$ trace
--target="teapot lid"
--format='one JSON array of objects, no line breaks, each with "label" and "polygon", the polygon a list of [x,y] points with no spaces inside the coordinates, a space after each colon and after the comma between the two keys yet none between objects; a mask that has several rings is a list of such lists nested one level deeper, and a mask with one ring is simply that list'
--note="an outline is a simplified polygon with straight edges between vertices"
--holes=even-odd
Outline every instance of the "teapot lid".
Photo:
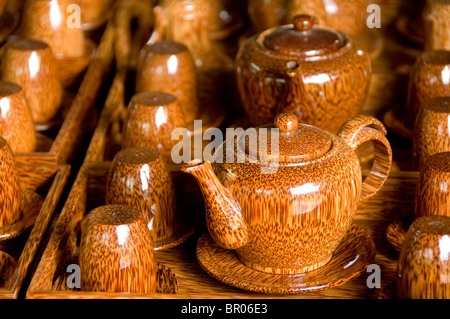
[{"label": "teapot lid", "polygon": [[[303,124],[299,124],[295,114],[287,113],[282,113],[277,116],[273,124],[262,126],[256,129],[256,135],[247,134],[248,138],[242,134],[237,141],[237,146],[240,151],[244,151],[246,156],[252,159],[257,159],[260,163],[263,156],[267,156],[266,160],[276,156],[279,163],[293,163],[317,159],[329,151],[332,146],[332,141],[330,134],[314,126]],[[278,151],[273,145],[275,137],[278,141]],[[274,135],[276,131],[278,136]],[[279,130],[271,130],[275,128]],[[260,129],[268,129],[264,131]]]},{"label": "teapot lid", "polygon": [[262,42],[265,47],[273,51],[284,54],[304,57],[321,56],[335,52],[347,44],[347,39],[344,34],[328,28],[320,27],[315,26],[316,19],[308,15],[303,14],[294,16],[293,25],[288,25],[269,29],[267,35],[263,35]]}]

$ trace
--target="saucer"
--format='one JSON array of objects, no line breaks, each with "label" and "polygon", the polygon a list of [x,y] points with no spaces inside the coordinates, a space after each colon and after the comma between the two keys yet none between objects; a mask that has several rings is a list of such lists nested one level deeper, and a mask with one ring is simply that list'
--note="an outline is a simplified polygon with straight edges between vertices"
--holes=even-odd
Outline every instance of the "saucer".
[{"label": "saucer", "polygon": [[360,227],[353,224],[337,248],[331,260],[325,265],[320,268],[310,272],[292,275],[284,275],[267,273],[251,269],[240,262],[234,250],[229,250],[222,248],[215,243],[207,232],[199,240],[196,251],[199,264],[209,275],[226,284],[237,288],[258,293],[273,294],[295,294],[318,291],[341,285],[362,273],[368,265],[372,263],[376,253],[375,245],[371,237]]},{"label": "saucer", "polygon": [[181,221],[178,226],[175,232],[170,236],[166,238],[153,242],[154,250],[158,250],[160,251],[169,249],[181,244],[186,241],[189,237],[193,235],[195,231],[195,225],[191,223],[192,224],[186,223],[188,222]]},{"label": "saucer", "polygon": [[403,220],[396,220],[389,224],[389,225],[386,230],[386,238],[389,243],[395,250],[400,251],[405,236],[409,228],[410,223],[407,222]]},{"label": "saucer", "polygon": [[12,239],[18,236],[23,233],[29,229],[33,226],[43,204],[44,198],[38,194],[30,190],[22,191],[21,206],[21,218],[17,221],[11,224],[0,227],[0,242]]},{"label": "saucer", "polygon": [[12,275],[16,267],[17,263],[15,259],[10,255],[5,252],[1,251],[0,252],[0,287],[1,287],[3,283],[7,282],[9,278],[11,278]]},{"label": "saucer", "polygon": [[396,134],[409,140],[413,140],[413,130],[409,129],[405,124],[405,123],[397,118],[393,109],[389,109],[383,116],[383,122],[385,125],[387,129]]}]

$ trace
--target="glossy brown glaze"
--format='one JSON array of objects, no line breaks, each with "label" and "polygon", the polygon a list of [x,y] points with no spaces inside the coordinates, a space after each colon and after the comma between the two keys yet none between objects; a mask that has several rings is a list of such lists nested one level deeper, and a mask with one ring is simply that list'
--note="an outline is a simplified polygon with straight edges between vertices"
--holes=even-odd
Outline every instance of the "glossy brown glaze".
[{"label": "glossy brown glaze", "polygon": [[251,123],[256,126],[267,124],[279,113],[295,113],[301,123],[310,124],[334,133],[349,118],[360,112],[367,97],[371,72],[371,64],[370,57],[362,46],[342,33],[316,25],[307,31],[296,30],[294,25],[286,25],[267,30],[248,39],[240,49],[236,59],[237,82],[242,102]]},{"label": "glossy brown glaze", "polygon": [[144,147],[138,147],[123,149],[115,155],[108,178],[106,196],[106,204],[120,204],[133,206],[142,214],[147,225],[152,235],[153,242],[161,241],[173,235],[176,229],[177,222],[176,213],[176,206],[174,188],[170,174],[166,169],[157,150]]},{"label": "glossy brown glaze", "polygon": [[450,243],[450,217],[436,215],[417,218],[410,227],[405,237],[401,250],[398,263],[398,269],[396,282],[398,298],[411,299],[450,299],[450,283],[447,279],[449,275],[450,269],[449,247]]},{"label": "glossy brown glaze", "polygon": [[417,116],[414,130],[413,141],[412,157],[413,168],[420,171],[423,167],[425,162],[431,155],[442,152],[450,152],[450,124],[449,120],[450,112],[450,96],[448,97],[444,97],[432,98],[425,101],[419,111]]},{"label": "glossy brown glaze", "polygon": [[3,80],[15,83],[21,86],[24,90],[35,123],[50,121],[56,116],[61,106],[63,92],[61,84],[58,77],[58,71],[56,62],[51,49],[46,43],[34,40],[25,40],[17,39],[9,42],[5,45],[2,59],[0,73]]},{"label": "glossy brown glaze", "polygon": [[177,128],[181,128],[185,127],[185,122],[178,102],[172,94],[161,92],[142,92],[133,96],[128,106],[122,137],[122,148],[133,147],[148,147],[156,149],[160,152],[164,161],[170,161],[172,148],[177,142],[171,139],[172,132]]},{"label": "glossy brown glaze", "polygon": [[423,13],[424,27],[425,35],[424,37],[425,41],[424,46],[426,50],[450,50],[450,2],[446,0],[425,0],[425,7]]},{"label": "glossy brown glaze", "polygon": [[34,152],[36,147],[36,135],[32,115],[24,92],[21,86],[8,82],[0,81],[0,136],[4,138],[7,141],[13,152]]},{"label": "glossy brown glaze", "polygon": [[289,274],[283,275],[267,273],[251,269],[242,264],[234,252],[218,246],[208,234],[203,235],[198,242],[196,252],[200,265],[206,272],[219,281],[234,287],[252,292],[277,295],[309,293],[335,287],[344,284],[361,273],[367,265],[371,263],[375,255],[375,246],[371,237],[362,229],[356,226],[352,225],[336,249],[330,262],[318,269],[302,274]]},{"label": "glossy brown glaze", "polygon": [[141,50],[137,68],[136,89],[136,93],[147,91],[160,91],[169,93],[175,96],[182,112],[186,123],[191,123],[198,117],[199,105],[197,94],[197,90],[196,67],[191,54],[184,44],[172,41],[163,40],[151,45],[147,45]]},{"label": "glossy brown glaze", "polygon": [[68,22],[73,22],[72,11],[68,10],[70,5],[80,5],[79,0],[60,0],[56,1],[50,0],[26,0],[23,7],[21,24],[19,33],[22,38],[39,40],[48,43],[57,58],[64,57],[82,57],[86,51],[85,37],[82,28],[70,27]]},{"label": "glossy brown glaze", "polygon": [[431,156],[425,161],[421,171],[419,181],[417,186],[417,190],[415,202],[415,214],[416,218],[429,215],[445,215],[450,217],[450,150],[449,152],[437,153]]},{"label": "glossy brown glaze", "polygon": [[418,113],[421,107],[427,99],[438,97],[446,97],[450,96],[450,52],[442,50],[424,52],[419,56],[411,69],[409,81],[407,102],[406,119],[406,124],[409,128],[413,128]]},{"label": "glossy brown glaze", "polygon": [[1,168],[0,181],[0,226],[8,225],[20,219],[21,215],[21,192],[15,159],[12,151],[7,142],[4,138],[0,137],[0,164]]},{"label": "glossy brown glaze", "polygon": [[[342,127],[338,136],[310,126],[302,125],[294,129],[295,115],[279,115],[275,123],[280,130],[279,153],[268,154],[270,158],[280,157],[278,162],[264,163],[260,153],[258,158],[246,153],[245,145],[240,144],[245,135],[238,136],[235,147],[236,160],[230,162],[229,155],[222,152],[226,147],[225,143],[219,148],[213,170],[208,162],[201,164],[194,161],[182,169],[197,178],[205,200],[208,229],[219,245],[236,249],[240,261],[250,268],[270,273],[293,274],[314,270],[326,264],[350,226],[358,203],[371,197],[381,188],[389,173],[392,154],[389,143],[384,136],[386,132],[382,124],[374,118],[361,115],[350,120]],[[373,141],[375,145],[375,159],[372,172],[363,182],[358,159],[354,150],[365,141]],[[310,154],[320,140],[321,153]],[[276,128],[269,125],[259,128],[259,144],[263,137],[261,128]],[[240,243],[245,245],[236,248]]]},{"label": "glossy brown glaze", "polygon": [[150,232],[147,227],[140,212],[134,208],[126,205],[105,205],[92,210],[83,220],[81,228],[80,255],[81,286],[82,290],[108,292],[153,293],[156,288],[156,265],[153,253],[153,245]]}]

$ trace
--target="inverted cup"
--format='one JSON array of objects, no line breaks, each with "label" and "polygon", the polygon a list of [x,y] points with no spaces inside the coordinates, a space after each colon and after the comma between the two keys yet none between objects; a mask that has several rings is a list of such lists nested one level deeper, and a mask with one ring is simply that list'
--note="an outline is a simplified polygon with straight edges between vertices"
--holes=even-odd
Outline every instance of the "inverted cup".
[{"label": "inverted cup", "polygon": [[14,222],[20,219],[21,215],[21,196],[19,180],[16,170],[16,165],[14,156],[8,144],[4,138],[0,137],[0,181],[1,185],[0,190],[0,227],[12,224]]},{"label": "inverted cup", "polygon": [[193,121],[198,113],[197,85],[195,64],[191,54],[185,45],[178,42],[166,40],[161,40],[152,45],[147,45],[141,50],[138,65],[136,81],[136,92],[155,91],[161,91],[172,94],[176,97],[184,116],[185,122],[189,123]]},{"label": "inverted cup", "polygon": [[147,147],[156,149],[161,153],[163,160],[170,161],[172,148],[178,142],[171,139],[172,132],[177,128],[185,128],[185,122],[177,101],[174,95],[162,92],[142,92],[133,96],[127,108],[127,113],[122,136],[122,148],[135,147]]},{"label": "inverted cup", "polygon": [[430,98],[441,97],[450,97],[450,51],[438,50],[428,51],[421,54],[416,61],[411,70],[409,80],[406,116],[406,123],[409,128],[414,128],[414,124],[419,111],[424,102]]},{"label": "inverted cup", "polygon": [[429,157],[422,168],[416,190],[415,203],[415,216],[416,218],[429,215],[441,215],[450,216],[450,152],[444,152],[435,154]]},{"label": "inverted cup", "polygon": [[424,26],[425,32],[425,50],[445,50],[450,51],[450,2],[447,0],[427,0],[423,13]]},{"label": "inverted cup", "polygon": [[15,39],[9,42],[5,45],[1,65],[1,76],[3,80],[19,84],[24,90],[32,115],[34,122],[39,123],[46,122],[54,118],[57,114],[60,108],[63,94],[63,89],[58,77],[58,71],[56,61],[52,51],[48,44],[40,41],[32,40]]},{"label": "inverted cup", "polygon": [[106,205],[94,209],[83,219],[81,227],[80,255],[79,259],[81,275],[81,289],[89,291],[142,293],[152,293],[156,291],[156,265],[153,252],[153,245],[150,232],[145,223],[142,216],[135,208],[124,205]]},{"label": "inverted cup", "polygon": [[81,57],[85,54],[86,47],[85,44],[85,37],[82,29],[80,19],[80,26],[76,25],[78,19],[75,7],[80,5],[79,0],[26,0],[22,12],[21,24],[19,34],[21,38],[39,40],[48,43],[52,49],[54,54],[58,58]]},{"label": "inverted cup", "polygon": [[133,147],[124,149],[118,152],[114,157],[108,178],[107,184],[106,199],[106,204],[120,204],[133,206],[143,215],[144,220],[152,234],[153,243],[170,237],[176,231],[175,200],[175,193],[171,175],[166,169],[157,150],[144,147]]},{"label": "inverted cup", "polygon": [[26,152],[24,153],[34,152],[36,147],[36,137],[34,125],[31,112],[24,92],[21,86],[10,82],[0,81],[0,134],[7,142],[14,153],[19,152]]},{"label": "inverted cup", "polygon": [[426,100],[422,105],[417,116],[414,130],[413,141],[413,168],[420,171],[428,158],[437,153],[446,152],[450,151],[450,124],[449,120],[450,116],[450,96],[448,97],[439,97]]},{"label": "inverted cup", "polygon": [[401,249],[398,264],[396,283],[397,291],[397,296],[402,299],[450,299],[450,217],[446,216],[434,215],[436,216],[426,216],[418,218],[413,222],[405,236]]}]

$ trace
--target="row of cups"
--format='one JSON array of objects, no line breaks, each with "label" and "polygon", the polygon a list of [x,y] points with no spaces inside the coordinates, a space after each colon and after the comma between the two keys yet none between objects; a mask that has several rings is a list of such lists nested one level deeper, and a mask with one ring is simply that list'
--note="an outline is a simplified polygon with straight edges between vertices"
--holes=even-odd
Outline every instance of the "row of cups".
[{"label": "row of cups", "polygon": [[420,172],[416,189],[413,221],[405,235],[401,244],[397,270],[397,276],[395,281],[397,297],[408,299],[450,299],[450,152],[442,152],[430,156],[425,162]]},{"label": "row of cups", "polygon": [[[59,1],[49,0],[26,0],[23,5],[20,24],[16,32],[7,39],[0,52],[1,59],[0,68],[0,136],[5,137],[14,152],[34,152],[36,148],[36,130],[53,127],[52,122],[59,123],[58,119],[63,111],[65,96],[86,68],[94,51],[95,46],[87,38],[81,27],[71,27],[68,21],[72,12],[69,8],[78,2],[66,0]],[[84,4],[82,12],[93,11],[88,6]],[[99,6],[106,1],[100,1]]]}]

